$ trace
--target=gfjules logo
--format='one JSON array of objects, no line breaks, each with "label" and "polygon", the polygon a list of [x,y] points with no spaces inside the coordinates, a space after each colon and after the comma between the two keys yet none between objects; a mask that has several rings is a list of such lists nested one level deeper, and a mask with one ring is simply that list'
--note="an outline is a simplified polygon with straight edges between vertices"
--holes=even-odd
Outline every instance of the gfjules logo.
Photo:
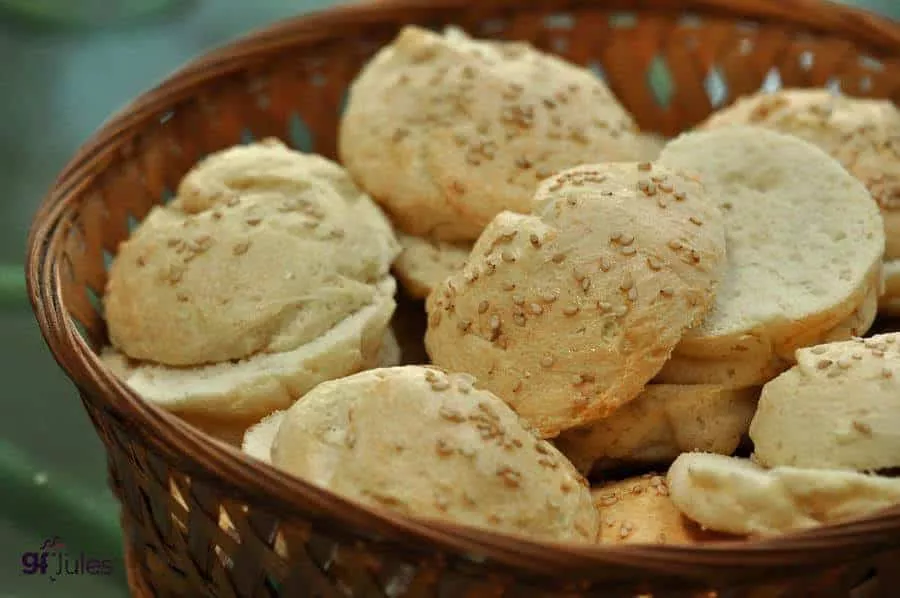
[{"label": "gfjules logo", "polygon": [[36,575],[46,577],[51,582],[55,582],[59,579],[65,577],[90,575],[105,576],[112,574],[112,561],[108,559],[103,559],[80,552],[76,553],[67,551],[66,546],[60,537],[55,536],[44,541],[37,551],[23,553],[21,557],[22,574],[32,576]]}]

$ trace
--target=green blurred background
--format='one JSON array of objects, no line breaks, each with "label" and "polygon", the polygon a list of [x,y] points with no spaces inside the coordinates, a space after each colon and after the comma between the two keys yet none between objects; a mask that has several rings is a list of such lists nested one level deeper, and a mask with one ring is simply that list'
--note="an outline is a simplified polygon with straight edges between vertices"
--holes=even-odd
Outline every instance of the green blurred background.
[{"label": "green blurred background", "polygon": [[[65,161],[109,114],[188,59],[252,29],[284,17],[329,6],[329,0],[0,0],[0,115],[0,175],[3,196],[0,211],[0,330],[3,334],[0,351],[3,408],[0,420],[0,598],[62,596],[101,598],[127,595],[122,567],[117,505],[106,488],[105,457],[74,391],[45,348],[26,300],[22,271],[25,237],[34,209]],[[43,577],[21,575],[22,552],[38,550],[44,538],[61,536],[68,553],[113,560],[113,575],[106,577],[80,576],[63,578],[53,584]],[[858,0],[851,3],[900,18],[900,0]]]}]

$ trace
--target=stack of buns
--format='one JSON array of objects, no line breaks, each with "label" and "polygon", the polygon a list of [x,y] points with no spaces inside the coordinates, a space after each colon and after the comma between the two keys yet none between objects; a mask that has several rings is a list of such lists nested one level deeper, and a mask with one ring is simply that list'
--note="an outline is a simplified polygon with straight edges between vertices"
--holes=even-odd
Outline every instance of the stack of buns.
[{"label": "stack of buns", "polygon": [[[697,129],[668,142],[638,130],[635,120],[593,73],[521,43],[474,40],[455,27],[439,33],[408,26],[364,67],[351,87],[339,134],[340,164],[267,140],[214,153],[187,173],[173,201],[152,211],[121,248],[110,270],[104,303],[111,344],[102,358],[135,392],[260,461],[370,507],[556,542],[693,544],[776,534],[864,515],[900,501],[900,481],[889,476],[900,462],[900,333],[865,338],[879,313],[896,313],[900,174],[895,165],[900,114],[892,104],[800,90],[755,95],[725,108]],[[396,314],[397,281],[406,300]]]}]

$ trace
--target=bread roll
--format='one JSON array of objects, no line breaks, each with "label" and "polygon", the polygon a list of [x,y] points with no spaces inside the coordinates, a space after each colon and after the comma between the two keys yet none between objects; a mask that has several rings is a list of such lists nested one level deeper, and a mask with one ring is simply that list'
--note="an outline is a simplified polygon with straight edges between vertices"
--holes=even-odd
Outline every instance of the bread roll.
[{"label": "bread roll", "polygon": [[679,511],[669,497],[667,482],[664,477],[654,474],[645,475],[608,483],[593,490],[592,495],[601,520],[598,542],[605,544],[650,544],[673,545],[694,544],[707,541],[720,541],[734,538],[727,535],[706,531]]},{"label": "bread roll", "polygon": [[738,535],[770,536],[830,523],[836,523],[863,516],[900,503],[900,479],[868,475],[849,471],[779,467],[767,470],[747,460],[702,453],[684,453],[672,464],[667,477],[671,499],[681,512],[707,529]]},{"label": "bread roll", "polygon": [[710,117],[702,126],[707,129],[738,125],[752,125],[765,127],[802,138],[816,145],[840,161],[846,169],[864,183],[880,207],[883,215],[886,235],[886,255],[889,260],[900,259],[900,110],[890,100],[861,98],[838,95],[824,89],[785,89],[772,93],[761,92],[741,99]]},{"label": "bread roll", "polygon": [[104,302],[111,343],[128,357],[169,366],[195,366],[290,352],[310,343],[353,314],[380,301],[379,285],[389,276],[390,265],[400,250],[389,223],[376,205],[354,185],[340,166],[323,158],[293,151],[275,140],[228,149],[207,157],[189,172],[179,186],[177,197],[167,205],[156,207],[122,245],[110,271]]},{"label": "bread roll", "polygon": [[274,410],[283,409],[321,382],[346,375],[376,365],[394,307],[393,293],[395,286],[393,279],[388,279],[383,285],[376,303],[360,310],[314,340],[290,351],[258,354],[243,360],[191,367],[171,367],[126,359],[114,349],[107,349],[103,358],[119,377],[143,398],[179,415],[216,436],[233,442],[234,434],[226,433],[225,429],[241,430]]},{"label": "bread roll", "polygon": [[[730,383],[721,362],[740,360],[763,364],[780,361],[790,365],[796,348],[816,344],[863,303],[868,290],[879,279],[885,239],[880,214],[865,187],[823,151],[798,138],[755,127],[729,127],[684,135],[669,143],[661,154],[660,164],[699,173],[708,193],[717,199],[725,217],[728,248],[728,267],[713,309],[701,325],[687,332],[675,351],[670,368],[676,368],[682,360],[710,360],[708,376],[695,380],[678,379],[678,383]],[[772,372],[760,367],[760,375],[745,381],[748,385],[765,383]],[[658,380],[674,383],[664,370]]]},{"label": "bread roll", "polygon": [[554,173],[580,164],[607,161],[636,161],[655,158],[659,142],[638,136],[636,124],[601,80],[588,71],[522,43],[474,40],[455,27],[440,34],[409,25],[367,64],[352,85],[340,128],[339,149],[341,160],[358,183],[386,208],[398,228],[412,235],[443,241],[473,242],[494,216],[504,210],[527,213],[537,184]]},{"label": "bread roll", "polygon": [[686,329],[697,324],[710,307],[724,261],[724,235],[720,213],[698,183],[650,162],[576,167],[546,181],[536,194],[533,216],[503,212],[489,225],[475,245],[465,270],[451,277],[430,295],[426,305],[430,317],[425,345],[434,363],[451,371],[469,371],[548,438],[561,431],[607,417],[620,406],[635,398],[666,360]]},{"label": "bread roll", "polygon": [[763,390],[758,410],[750,427],[757,462],[767,467],[780,466],[851,469],[865,471],[900,467],[900,333],[890,333],[873,337],[812,347],[797,352],[797,365],[766,385]]},{"label": "bread roll", "polygon": [[597,460],[611,460],[615,462],[640,462],[655,463],[674,460],[680,453],[695,450],[725,454],[734,453],[746,433],[754,413],[759,395],[759,389],[728,390],[721,387],[698,385],[661,385],[651,384],[634,400],[624,405],[608,417],[586,427],[565,432],[556,439],[555,444],[581,472],[589,472]]},{"label": "bread roll", "polygon": [[[595,542],[598,520],[585,480],[553,446],[529,433],[512,410],[493,394],[473,387],[473,378],[465,374],[447,374],[433,367],[405,366],[368,371],[322,384],[288,409],[278,426],[269,452],[272,465],[354,500],[391,509],[410,516],[435,518],[553,541]],[[257,454],[266,454],[251,438],[246,444]]]},{"label": "bread roll", "polygon": [[[727,389],[742,389],[752,386],[762,380],[770,380],[790,367],[794,362],[793,356],[788,359],[765,350],[764,339],[757,337],[746,337],[740,346],[744,348],[743,352],[712,359],[679,355],[665,364],[657,377],[657,381],[666,381],[671,384],[688,386],[697,385],[717,385]],[[878,277],[874,275],[862,304],[849,316],[829,331],[821,335],[821,342],[841,341],[866,334],[873,325],[877,315],[881,285],[877,283]]]},{"label": "bread roll", "polygon": [[411,297],[417,299],[425,299],[435,287],[439,286],[444,280],[457,271],[463,268],[471,250],[471,244],[464,244],[435,241],[400,233],[397,237],[403,250],[394,263],[393,269],[402,286]]}]

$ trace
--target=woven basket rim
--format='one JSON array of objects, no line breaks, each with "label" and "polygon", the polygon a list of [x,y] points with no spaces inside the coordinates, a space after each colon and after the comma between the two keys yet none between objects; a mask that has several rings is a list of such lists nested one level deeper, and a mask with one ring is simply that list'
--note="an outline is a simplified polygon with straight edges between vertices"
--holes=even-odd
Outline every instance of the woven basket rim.
[{"label": "woven basket rim", "polygon": [[[790,554],[795,564],[837,561],[848,551],[872,551],[900,533],[900,506],[861,519],[766,539],[684,546],[552,544],[444,522],[408,518],[383,508],[356,503],[250,458],[237,449],[202,434],[173,415],[143,400],[108,371],[76,330],[63,304],[57,259],[61,250],[65,223],[74,210],[80,196],[123,145],[145,125],[209,82],[299,43],[328,41],[337,29],[380,22],[397,23],[415,13],[432,19],[437,11],[448,13],[472,5],[475,0],[382,0],[376,3],[343,5],[288,19],[244,36],[191,61],[110,118],[69,160],[35,214],[28,240],[26,279],[33,311],[53,357],[86,398],[115,413],[143,443],[162,454],[179,459],[198,477],[215,479],[235,491],[235,497],[264,497],[276,512],[301,513],[296,497],[301,496],[327,515],[364,531],[382,530],[395,539],[426,542],[457,553],[485,555],[508,565],[556,574],[587,574],[599,564],[632,566],[639,561],[643,569],[683,572],[687,563],[711,571],[727,557],[727,561],[770,567],[773,558]],[[738,5],[745,20],[791,23],[816,32],[860,40],[865,46],[900,57],[900,24],[860,9],[818,0],[762,0],[749,4],[736,0],[568,0],[570,11],[601,6],[606,10],[662,11],[733,16]],[[482,0],[480,4],[490,9],[521,7],[521,0]]]}]

